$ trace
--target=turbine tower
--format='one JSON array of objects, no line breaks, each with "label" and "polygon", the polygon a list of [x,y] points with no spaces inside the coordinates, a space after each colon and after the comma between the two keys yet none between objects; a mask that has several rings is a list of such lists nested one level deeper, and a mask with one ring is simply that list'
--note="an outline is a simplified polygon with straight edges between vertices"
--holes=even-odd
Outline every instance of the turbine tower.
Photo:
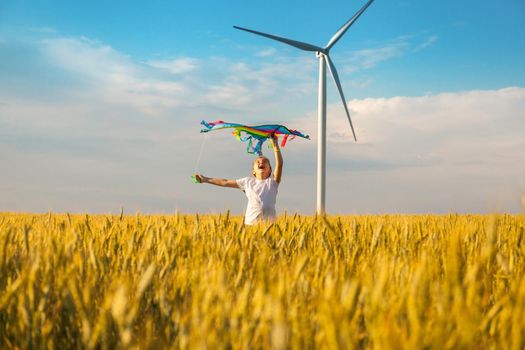
[{"label": "turbine tower", "polygon": [[340,95],[355,141],[357,140],[349,112],[339,79],[337,71],[329,55],[330,50],[345,33],[349,28],[369,6],[375,0],[369,0],[361,9],[338,30],[324,47],[322,47],[261,32],[236,26],[234,28],[272,39],[287,44],[305,51],[316,52],[316,55],[319,60],[319,78],[318,101],[318,137],[317,178],[317,214],[321,215],[325,213],[325,192],[326,184],[325,180],[326,170],[326,74],[326,66],[328,65],[329,70]]}]

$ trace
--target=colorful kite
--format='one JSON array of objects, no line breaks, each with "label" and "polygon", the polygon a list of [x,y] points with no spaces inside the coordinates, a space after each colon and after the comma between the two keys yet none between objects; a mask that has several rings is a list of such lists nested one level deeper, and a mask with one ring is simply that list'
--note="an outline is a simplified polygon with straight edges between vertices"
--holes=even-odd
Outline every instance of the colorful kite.
[{"label": "colorful kite", "polygon": [[[247,142],[247,153],[262,155],[262,146],[265,141],[275,135],[284,135],[281,143],[281,147],[284,147],[287,141],[293,139],[297,136],[308,139],[310,139],[309,136],[302,133],[296,130],[292,130],[282,125],[267,125],[249,126],[241,124],[231,123],[222,121],[208,122],[203,120],[201,123],[204,127],[201,131],[201,133],[227,128],[231,128],[235,129],[232,133],[240,142]],[[246,135],[242,137],[241,132]]]}]

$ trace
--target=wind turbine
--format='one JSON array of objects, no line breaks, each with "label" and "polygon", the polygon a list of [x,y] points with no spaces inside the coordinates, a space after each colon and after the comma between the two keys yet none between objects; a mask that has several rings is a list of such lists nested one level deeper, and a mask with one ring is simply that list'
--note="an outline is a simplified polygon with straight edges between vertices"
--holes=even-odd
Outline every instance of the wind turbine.
[{"label": "wind turbine", "polygon": [[321,215],[325,213],[325,192],[326,184],[325,180],[326,168],[326,70],[326,65],[328,65],[329,70],[341,97],[343,104],[355,141],[357,140],[351,119],[338,75],[337,71],[329,55],[330,50],[345,33],[349,28],[369,6],[375,0],[370,0],[334,34],[325,47],[321,47],[314,45],[249,29],[236,26],[234,28],[282,42],[305,51],[316,52],[316,55],[319,60],[319,78],[318,101],[318,131],[317,184],[317,214]]}]

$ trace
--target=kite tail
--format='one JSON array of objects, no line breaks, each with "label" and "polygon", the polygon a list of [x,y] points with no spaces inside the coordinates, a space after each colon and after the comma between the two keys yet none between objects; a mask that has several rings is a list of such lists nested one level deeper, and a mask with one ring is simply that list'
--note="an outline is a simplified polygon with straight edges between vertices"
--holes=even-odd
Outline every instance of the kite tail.
[{"label": "kite tail", "polygon": [[[247,144],[246,151],[250,154],[256,154],[260,156],[262,155],[262,146],[264,142],[266,139],[266,137],[249,134],[244,131],[240,130],[235,130],[237,131],[232,132],[236,137],[239,141],[248,143]],[[246,135],[245,137],[241,136],[243,131]]]},{"label": "kite tail", "polygon": [[251,153],[251,154],[253,153],[252,148],[252,141],[251,137],[247,137],[245,141],[247,141],[247,147],[246,149],[247,153]]},{"label": "kite tail", "polygon": [[286,134],[283,137],[282,141],[281,142],[281,147],[284,147],[285,146],[288,139],[288,136],[290,135]]},{"label": "kite tail", "polygon": [[247,146],[246,149],[247,153],[252,154],[256,154],[260,156],[262,155],[262,144],[264,143],[264,139],[255,138],[252,136],[248,136],[244,138],[241,138],[241,141],[246,142],[247,142]]},{"label": "kite tail", "polygon": [[253,148],[253,152],[251,152],[249,153],[256,154],[259,156],[262,156],[262,144],[264,143],[264,139],[258,139],[257,143],[256,144]]},{"label": "kite tail", "polygon": [[283,139],[281,143],[281,147],[284,147],[286,144],[288,140],[292,140],[297,136],[293,134],[285,134],[283,137]]}]

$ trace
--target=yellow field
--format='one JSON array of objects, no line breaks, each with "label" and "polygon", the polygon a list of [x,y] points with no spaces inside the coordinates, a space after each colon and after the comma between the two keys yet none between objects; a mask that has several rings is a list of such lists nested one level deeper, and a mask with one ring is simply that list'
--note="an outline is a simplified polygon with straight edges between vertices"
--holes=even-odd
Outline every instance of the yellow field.
[{"label": "yellow field", "polygon": [[55,215],[0,214],[0,348],[210,348],[288,348],[439,349],[484,348],[525,349],[525,215],[472,216],[468,215],[301,217],[283,216],[272,226],[244,227],[241,217],[180,215],[165,216]]}]

